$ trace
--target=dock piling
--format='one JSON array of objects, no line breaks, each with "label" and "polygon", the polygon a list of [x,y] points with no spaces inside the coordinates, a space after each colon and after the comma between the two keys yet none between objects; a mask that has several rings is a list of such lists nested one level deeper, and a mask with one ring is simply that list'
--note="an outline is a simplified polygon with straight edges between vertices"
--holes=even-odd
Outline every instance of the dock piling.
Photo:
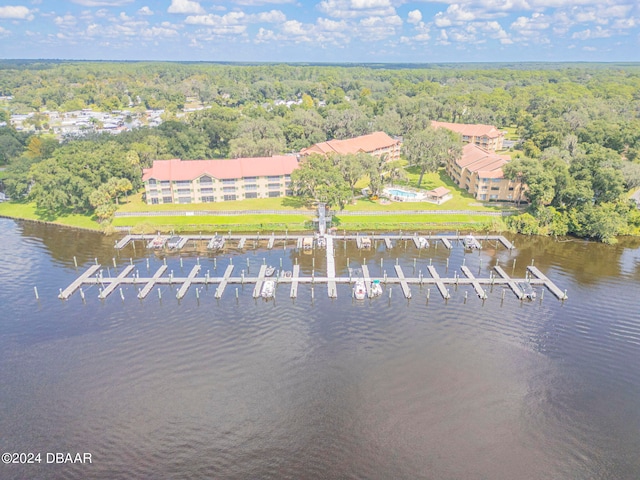
[{"label": "dock piling", "polygon": [[74,264],[76,269],[78,266],[76,256],[73,256]]},{"label": "dock piling", "polygon": [[34,292],[36,300],[40,300],[39,299],[38,291],[36,286],[34,286]]},{"label": "dock piling", "polygon": [[79,291],[81,298],[84,302],[85,299],[85,295],[84,292],[82,288],[80,288]]}]

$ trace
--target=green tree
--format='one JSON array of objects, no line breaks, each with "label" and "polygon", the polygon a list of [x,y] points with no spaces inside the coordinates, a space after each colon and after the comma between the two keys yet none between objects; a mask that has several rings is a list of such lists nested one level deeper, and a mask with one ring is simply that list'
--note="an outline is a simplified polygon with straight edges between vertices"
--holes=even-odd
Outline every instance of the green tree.
[{"label": "green tree", "polygon": [[324,202],[331,206],[337,206],[342,210],[351,197],[351,191],[347,183],[339,170],[330,158],[320,155],[314,154],[302,159],[298,168],[292,172],[291,176],[292,184],[292,188],[296,195],[318,202]]},{"label": "green tree", "polygon": [[437,129],[430,127],[425,129],[412,132],[405,140],[403,146],[404,154],[410,165],[418,166],[420,170],[420,175],[417,186],[420,187],[423,177],[426,172],[435,172],[440,166],[444,164],[450,159],[459,158],[462,152],[461,142],[458,136],[445,128]]}]

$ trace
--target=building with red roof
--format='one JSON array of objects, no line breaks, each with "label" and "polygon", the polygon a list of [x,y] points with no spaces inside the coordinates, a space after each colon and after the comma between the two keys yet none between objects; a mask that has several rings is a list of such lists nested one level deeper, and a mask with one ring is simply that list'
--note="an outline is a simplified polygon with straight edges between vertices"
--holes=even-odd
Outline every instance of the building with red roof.
[{"label": "building with red roof", "polygon": [[281,155],[270,157],[203,160],[155,160],[152,167],[142,171],[147,204],[157,204],[178,203],[182,204],[239,200],[255,198],[269,198],[290,195],[290,175],[298,166],[297,156]]},{"label": "building with red roof", "polygon": [[307,156],[313,154],[327,155],[336,154],[349,154],[366,153],[375,156],[379,156],[386,155],[387,161],[392,161],[400,159],[400,150],[401,144],[400,140],[394,139],[383,132],[379,131],[373,133],[353,138],[341,140],[336,139],[318,143],[311,146],[300,151],[300,156]]},{"label": "building with red roof", "polygon": [[503,147],[503,142],[505,133],[490,125],[476,124],[461,124],[445,122],[433,121],[430,124],[435,128],[445,128],[454,132],[459,133],[462,137],[463,142],[474,144],[486,150],[493,151],[501,150]]},{"label": "building with red roof", "polygon": [[465,189],[480,201],[515,201],[521,198],[523,187],[521,183],[504,178],[502,167],[510,161],[510,157],[506,155],[500,155],[482,148],[472,143],[463,146],[463,151],[460,158],[450,160],[446,166],[446,171],[456,184]]}]

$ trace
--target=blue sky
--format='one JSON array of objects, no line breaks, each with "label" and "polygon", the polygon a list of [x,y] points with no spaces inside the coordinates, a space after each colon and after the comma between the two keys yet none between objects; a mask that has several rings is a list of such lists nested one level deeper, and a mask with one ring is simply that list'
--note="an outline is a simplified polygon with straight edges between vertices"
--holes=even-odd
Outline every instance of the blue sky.
[{"label": "blue sky", "polygon": [[233,1],[187,0],[15,0],[0,0],[0,58],[48,58],[73,59],[307,62],[380,62],[611,61],[640,61],[640,0],[437,0],[237,0]]}]

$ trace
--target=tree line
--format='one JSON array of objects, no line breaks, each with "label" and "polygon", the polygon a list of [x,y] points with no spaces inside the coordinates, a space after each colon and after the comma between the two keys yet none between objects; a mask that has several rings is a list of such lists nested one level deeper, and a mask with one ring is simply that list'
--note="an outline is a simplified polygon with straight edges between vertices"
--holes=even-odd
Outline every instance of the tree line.
[{"label": "tree line", "polygon": [[[155,63],[34,62],[0,62],[0,95],[13,97],[0,102],[0,115],[8,119],[8,114],[84,108],[100,110],[165,108],[165,121],[159,128],[143,128],[114,137],[95,135],[58,144],[42,131],[39,137],[0,127],[0,163],[9,164],[5,185],[14,198],[28,193],[45,211],[94,211],[89,191],[113,180],[128,179],[133,189],[139,187],[139,171],[155,159],[172,158],[195,159],[269,155],[292,152],[324,140],[349,138],[379,130],[405,139],[404,157],[423,172],[435,169],[452,150],[429,139],[430,120],[491,124],[500,128],[511,127],[520,141],[504,174],[525,181],[529,187],[523,200],[530,203],[528,214],[512,221],[511,227],[520,231],[585,236],[607,241],[638,228],[637,214],[626,199],[626,191],[640,185],[640,70],[637,65],[560,64],[459,66],[395,67],[288,65],[244,65]],[[97,177],[85,176],[82,183],[76,178],[79,165],[63,163],[79,148],[113,165],[113,175],[107,172]],[[64,177],[65,168],[73,174],[58,185],[66,194],[48,193],[50,175]],[[184,115],[179,112],[188,99],[207,104],[207,109]],[[339,177],[348,178],[348,165],[362,162],[340,159]],[[361,164],[358,169],[376,183],[375,166]],[[114,208],[116,187],[106,202],[105,213]],[[336,180],[343,200],[352,189]],[[32,145],[32,138],[41,138],[41,146]],[[117,162],[116,155],[130,160]],[[329,163],[323,167],[330,174]]]}]

